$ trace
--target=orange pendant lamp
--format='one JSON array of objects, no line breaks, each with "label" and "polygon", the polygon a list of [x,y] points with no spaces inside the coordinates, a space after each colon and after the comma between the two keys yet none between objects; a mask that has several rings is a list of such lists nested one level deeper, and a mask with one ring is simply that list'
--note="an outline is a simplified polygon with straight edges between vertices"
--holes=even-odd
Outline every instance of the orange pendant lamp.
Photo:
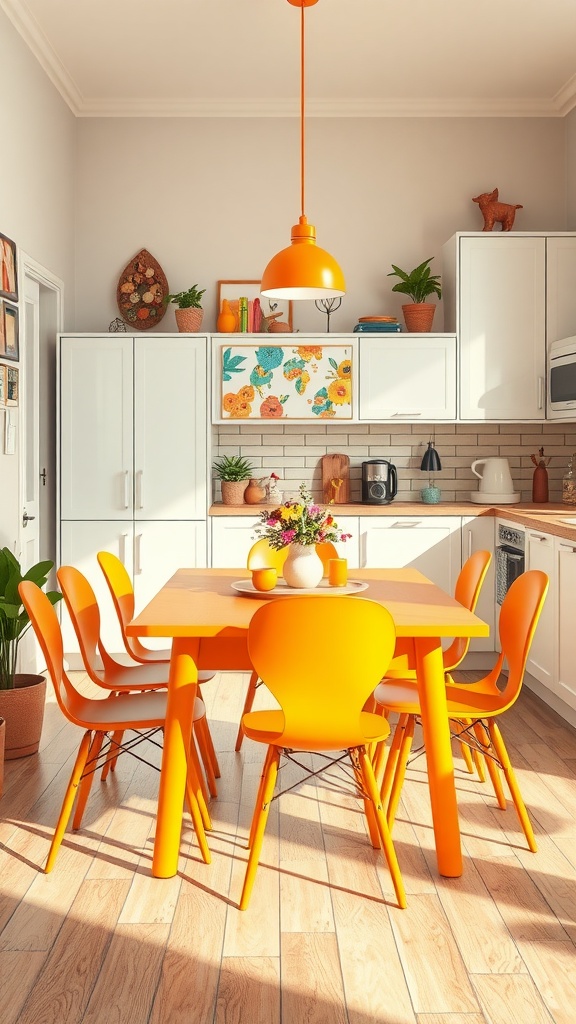
[{"label": "orange pendant lamp", "polygon": [[261,293],[266,297],[290,300],[314,300],[342,296],[345,292],[345,282],[343,274],[336,260],[325,250],[317,246],[315,226],[309,224],[305,212],[305,146],[304,87],[304,44],[305,40],[304,19],[304,9],[315,4],[318,0],[287,0],[294,6],[301,8],[300,87],[300,149],[301,213],[298,224],[292,227],[290,246],[277,253],[268,264],[262,276]]}]

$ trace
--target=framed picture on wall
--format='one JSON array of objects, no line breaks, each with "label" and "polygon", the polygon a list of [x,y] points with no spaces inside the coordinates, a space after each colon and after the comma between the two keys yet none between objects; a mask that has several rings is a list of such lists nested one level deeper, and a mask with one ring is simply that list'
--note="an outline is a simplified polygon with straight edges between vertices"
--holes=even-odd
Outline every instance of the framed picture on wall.
[{"label": "framed picture on wall", "polygon": [[19,403],[19,371],[17,367],[6,367],[7,375],[6,402],[6,406],[17,406]]},{"label": "framed picture on wall", "polygon": [[[288,324],[289,330],[293,330],[292,313],[292,301],[266,298],[260,294],[260,280],[220,280],[218,284],[218,314],[222,309],[222,300],[227,299],[231,310],[236,317],[236,326],[235,331],[239,333],[263,333],[268,331],[270,325],[276,322]],[[247,302],[246,328],[241,331],[241,317],[240,298],[245,298]]]},{"label": "framed picture on wall", "polygon": [[4,310],[3,322],[4,328],[4,352],[0,350],[0,354],[4,358],[16,361],[19,361],[19,339],[18,316],[18,309],[3,302]]},{"label": "framed picture on wall", "polygon": [[0,406],[4,406],[6,404],[7,388],[7,368],[5,364],[0,364]]},{"label": "framed picture on wall", "polygon": [[4,235],[0,233],[0,296],[16,301],[18,300],[17,274],[16,247],[15,243]]}]

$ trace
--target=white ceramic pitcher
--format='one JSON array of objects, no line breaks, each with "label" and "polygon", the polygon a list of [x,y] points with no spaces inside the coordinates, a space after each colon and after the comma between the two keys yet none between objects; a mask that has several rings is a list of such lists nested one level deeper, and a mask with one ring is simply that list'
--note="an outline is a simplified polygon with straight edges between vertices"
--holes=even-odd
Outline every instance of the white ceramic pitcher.
[{"label": "white ceramic pitcher", "polygon": [[[514,487],[507,458],[487,458],[475,460],[472,464],[471,468],[473,473],[480,478],[479,491],[494,494],[508,495],[514,492]],[[478,472],[476,467],[484,466],[483,472]]]}]

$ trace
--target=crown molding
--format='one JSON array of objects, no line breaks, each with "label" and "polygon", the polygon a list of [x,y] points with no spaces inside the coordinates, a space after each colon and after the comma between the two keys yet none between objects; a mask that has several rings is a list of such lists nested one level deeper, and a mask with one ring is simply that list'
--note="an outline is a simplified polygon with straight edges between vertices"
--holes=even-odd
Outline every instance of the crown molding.
[{"label": "crown molding", "polygon": [[52,83],[69,107],[73,114],[79,116],[84,101],[78,89],[46,37],[26,7],[18,0],[0,0],[0,6],[25,42]]}]

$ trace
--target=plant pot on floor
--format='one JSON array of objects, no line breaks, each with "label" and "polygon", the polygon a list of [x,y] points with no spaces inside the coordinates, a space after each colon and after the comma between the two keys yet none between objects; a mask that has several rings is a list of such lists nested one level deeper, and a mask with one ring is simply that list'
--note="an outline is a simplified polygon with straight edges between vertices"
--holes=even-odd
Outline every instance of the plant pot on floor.
[{"label": "plant pot on floor", "polygon": [[5,741],[5,720],[0,717],[0,798],[3,792],[4,772],[4,763]]},{"label": "plant pot on floor", "polygon": [[5,759],[10,760],[34,754],[38,751],[42,729],[44,713],[46,689],[46,678],[40,675],[26,674],[16,674],[14,689],[0,689],[0,718],[6,719],[5,746]]},{"label": "plant pot on floor", "polygon": [[221,480],[222,502],[226,505],[242,505],[244,502],[244,493],[249,483],[248,479],[240,481],[229,481]]},{"label": "plant pot on floor", "polygon": [[179,332],[184,333],[196,333],[200,331],[203,319],[203,310],[200,308],[190,307],[188,308],[177,308],[175,311],[175,317]]},{"label": "plant pot on floor", "polygon": [[431,332],[436,307],[436,303],[414,303],[401,306],[407,331],[411,333],[427,333]]}]

